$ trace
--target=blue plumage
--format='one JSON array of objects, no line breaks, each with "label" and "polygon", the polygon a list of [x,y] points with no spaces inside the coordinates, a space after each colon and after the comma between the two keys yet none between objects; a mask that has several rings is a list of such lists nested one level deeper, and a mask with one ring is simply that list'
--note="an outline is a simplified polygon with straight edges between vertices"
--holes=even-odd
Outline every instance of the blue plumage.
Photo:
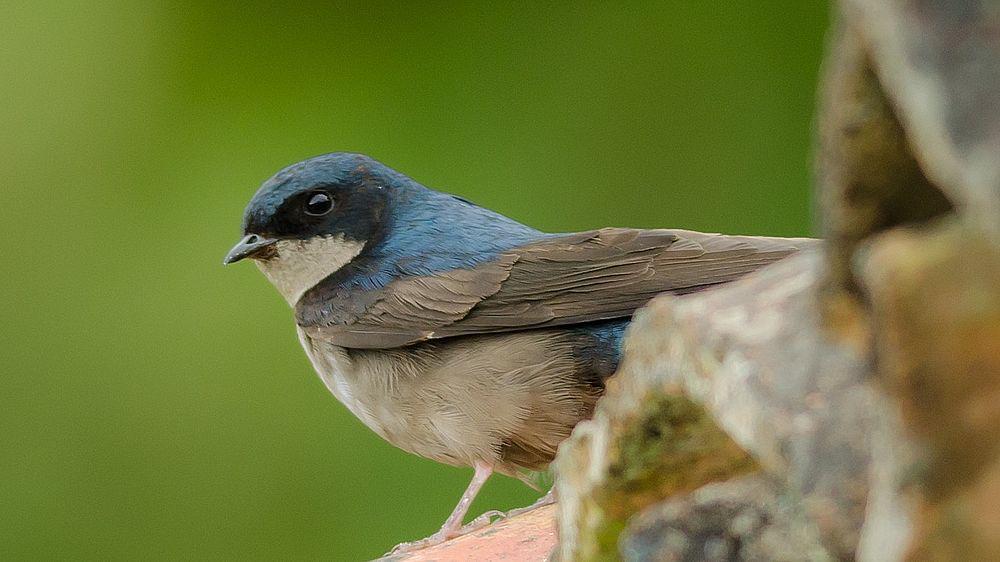
[{"label": "blue plumage", "polygon": [[734,280],[814,241],[713,235],[684,231],[612,228],[580,233],[547,234],[451,195],[435,191],[363,155],[335,152],[289,166],[264,183],[248,205],[243,220],[244,238],[225,258],[226,264],[251,257],[294,308],[299,339],[324,383],[365,424],[401,449],[442,462],[475,467],[476,475],[452,515],[433,539],[441,541],[457,533],[468,505],[491,471],[512,475],[545,467],[577,422],[588,417],[621,359],[623,339],[633,311],[661,292],[686,293]]},{"label": "blue plumage", "polygon": [[[455,196],[432,190],[364,155],[351,153],[332,153],[315,157],[286,167],[262,185],[247,206],[243,223],[244,232],[282,235],[289,226],[299,229],[303,235],[344,233],[348,238],[365,242],[365,250],[360,260],[338,276],[338,284],[346,287],[381,288],[396,277],[408,275],[426,275],[459,268],[468,268],[496,258],[500,252],[552,236]],[[335,223],[301,224],[285,216],[282,209],[299,194],[313,191],[319,187],[325,187],[334,191],[335,196],[350,189],[351,204],[360,212],[339,214]],[[376,209],[380,212],[376,218],[371,211]]]}]

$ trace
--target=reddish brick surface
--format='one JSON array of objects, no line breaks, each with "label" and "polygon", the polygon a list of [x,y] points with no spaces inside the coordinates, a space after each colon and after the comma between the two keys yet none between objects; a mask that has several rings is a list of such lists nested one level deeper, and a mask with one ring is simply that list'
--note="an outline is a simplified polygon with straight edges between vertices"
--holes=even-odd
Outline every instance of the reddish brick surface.
[{"label": "reddish brick surface", "polygon": [[508,519],[502,520],[482,529],[435,546],[424,549],[399,557],[392,557],[392,561],[405,562],[545,562],[556,544],[555,505],[547,505]]}]

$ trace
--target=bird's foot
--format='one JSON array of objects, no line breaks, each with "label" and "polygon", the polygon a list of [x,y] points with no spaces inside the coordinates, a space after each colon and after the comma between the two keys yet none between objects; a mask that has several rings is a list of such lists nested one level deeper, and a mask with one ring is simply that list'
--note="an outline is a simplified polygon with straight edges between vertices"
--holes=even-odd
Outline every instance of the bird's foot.
[{"label": "bird's foot", "polygon": [[525,507],[512,509],[506,512],[502,512],[497,510],[492,510],[485,512],[461,528],[457,537],[479,529],[499,521],[505,520],[556,502],[555,493],[551,490],[531,505]]},{"label": "bird's foot", "polygon": [[491,524],[494,518],[504,518],[508,515],[496,510],[491,510],[482,514],[463,526],[455,528],[444,527],[434,534],[421,540],[402,543],[395,546],[387,555],[406,554],[443,543],[447,541],[481,529]]},{"label": "bird's foot", "polygon": [[494,518],[501,519],[506,518],[506,514],[497,510],[489,510],[474,519],[459,530],[459,536],[478,530],[489,525],[494,522]]},{"label": "bird's foot", "polygon": [[550,489],[546,494],[530,505],[525,507],[513,509],[502,515],[501,519],[507,519],[556,502],[556,497],[553,489]]},{"label": "bird's foot", "polygon": [[419,550],[440,544],[448,540],[448,537],[444,536],[439,532],[426,538],[415,541],[400,543],[393,547],[389,552],[384,555],[386,557],[411,553]]},{"label": "bird's foot", "polygon": [[505,520],[555,502],[556,498],[553,489],[527,507],[513,509],[505,513],[495,510],[485,512],[463,526],[459,527],[450,520],[436,533],[426,538],[416,541],[401,543],[395,546],[386,556],[390,556],[410,553],[440,544],[452,539],[468,534],[488,526],[498,520]]}]

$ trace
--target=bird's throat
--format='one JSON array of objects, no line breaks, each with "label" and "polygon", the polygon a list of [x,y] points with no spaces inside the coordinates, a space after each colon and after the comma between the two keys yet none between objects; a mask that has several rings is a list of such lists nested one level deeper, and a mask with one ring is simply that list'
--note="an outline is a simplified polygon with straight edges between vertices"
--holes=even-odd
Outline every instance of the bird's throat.
[{"label": "bird's throat", "polygon": [[275,243],[276,255],[268,259],[256,261],[257,266],[291,306],[295,305],[304,293],[321,281],[347,264],[359,254],[364,246],[364,242],[349,240],[342,235],[334,236],[319,236],[304,240],[282,240]]}]

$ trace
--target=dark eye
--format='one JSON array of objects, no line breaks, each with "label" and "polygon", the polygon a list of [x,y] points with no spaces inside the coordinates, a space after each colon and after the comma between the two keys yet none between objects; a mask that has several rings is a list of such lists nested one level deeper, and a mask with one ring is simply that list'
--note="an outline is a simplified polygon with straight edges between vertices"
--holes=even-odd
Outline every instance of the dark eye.
[{"label": "dark eye", "polygon": [[330,212],[333,207],[333,199],[327,192],[314,192],[309,197],[305,205],[305,211],[308,215],[315,216],[321,216]]}]

